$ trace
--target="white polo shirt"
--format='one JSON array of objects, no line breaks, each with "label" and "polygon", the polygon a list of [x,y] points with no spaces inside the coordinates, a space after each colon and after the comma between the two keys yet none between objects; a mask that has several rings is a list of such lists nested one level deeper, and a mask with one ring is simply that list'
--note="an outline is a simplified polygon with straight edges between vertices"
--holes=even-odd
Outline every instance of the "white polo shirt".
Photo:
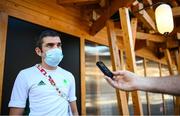
[{"label": "white polo shirt", "polygon": [[[27,98],[29,97],[30,109],[30,114],[28,115],[33,115],[43,116],[47,115],[56,116],[67,116],[68,114],[68,105],[69,105],[68,101],[58,95],[58,93],[55,89],[55,87],[51,85],[47,78],[40,72],[36,66],[34,66],[20,71],[15,81],[14,86],[12,92],[11,99],[9,103],[9,107],[12,107],[25,108]],[[59,67],[55,70],[46,70],[49,75],[51,75],[52,79],[53,79],[60,90],[61,91],[65,93],[68,97],[70,102],[74,101],[77,99],[75,95],[75,83],[74,76],[69,72],[65,70],[60,67]]]}]

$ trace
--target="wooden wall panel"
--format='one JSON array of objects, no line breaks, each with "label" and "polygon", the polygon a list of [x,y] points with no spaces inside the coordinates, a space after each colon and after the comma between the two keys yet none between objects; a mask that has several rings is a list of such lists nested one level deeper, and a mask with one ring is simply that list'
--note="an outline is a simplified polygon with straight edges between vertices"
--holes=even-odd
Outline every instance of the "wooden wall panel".
[{"label": "wooden wall panel", "polygon": [[[87,22],[84,20],[83,19],[81,14],[80,11],[76,10],[72,8],[65,8],[59,5],[57,5],[55,4],[55,0],[52,0],[53,3],[50,2],[46,0],[5,0],[3,3],[1,1],[0,6],[0,11],[4,11],[7,12],[8,15],[36,24],[59,31],[72,35],[79,37],[85,36],[84,37],[85,39],[93,42],[105,45],[108,45],[108,41],[107,38],[102,37],[102,34],[97,34],[96,36],[92,36],[88,34],[88,30],[89,30]],[[48,5],[49,3],[49,7]]]},{"label": "wooden wall panel", "polygon": [[58,0],[51,0],[51,2],[48,0],[27,0],[30,1],[35,1],[40,3],[41,4],[42,3],[47,6],[44,7],[48,7],[49,10],[49,7],[52,9],[56,10],[60,12],[64,12],[64,11],[68,12],[68,15],[70,15],[74,17],[77,17],[82,18],[80,14],[81,14],[81,12],[78,8],[70,7],[72,6],[67,7],[69,6],[63,7],[63,6],[58,4],[57,1]]},{"label": "wooden wall panel", "polygon": [[[75,18],[66,14],[68,14],[68,12],[61,13],[61,14],[57,12],[52,11],[47,9],[43,9],[38,7],[34,5],[29,4],[31,3],[21,2],[21,0],[16,0],[16,2],[10,1],[11,2],[7,1],[5,5],[5,6],[7,10],[7,11],[11,10],[11,12],[9,12],[10,16],[12,12],[12,10],[13,10],[17,12],[22,13],[29,15],[31,15],[35,17],[35,20],[42,20],[46,21],[46,25],[50,25],[51,24],[53,20],[55,20],[62,24],[62,26],[66,27],[68,29],[74,27],[76,27],[78,31],[83,30],[87,31],[88,29],[88,28],[85,24],[81,23],[84,21],[80,21],[80,19]],[[21,17],[24,18],[28,18],[26,17]],[[19,16],[18,18],[20,18]]]},{"label": "wooden wall panel", "polygon": [[[35,12],[40,13],[44,15],[46,15],[50,17],[51,18],[55,18],[65,23],[68,23],[72,25],[72,26],[76,26],[81,29],[85,29],[87,32],[88,28],[88,22],[83,20],[83,17],[82,19],[81,14],[77,14],[72,16],[73,11],[72,13],[68,11],[68,9],[64,7],[60,7],[60,9],[56,9],[59,7],[55,6],[57,7],[51,7],[47,5],[42,2],[38,2],[38,0],[34,1],[36,0],[8,0],[7,2],[7,6],[17,9],[17,8],[21,10],[22,8],[22,11],[26,11],[26,8],[30,9],[29,13],[27,10],[28,13],[32,14],[34,14]],[[39,18],[43,18],[41,17],[39,16]],[[30,13],[31,10],[33,12],[31,13],[31,11]]]}]

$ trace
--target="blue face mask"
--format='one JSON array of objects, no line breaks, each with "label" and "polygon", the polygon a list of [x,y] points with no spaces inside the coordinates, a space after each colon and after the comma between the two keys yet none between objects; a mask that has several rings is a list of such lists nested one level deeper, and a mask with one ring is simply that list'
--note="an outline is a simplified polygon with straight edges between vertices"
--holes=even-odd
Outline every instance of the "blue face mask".
[{"label": "blue face mask", "polygon": [[61,61],[63,58],[62,50],[58,48],[54,48],[56,49],[51,49],[46,52],[45,55],[45,60],[44,58],[45,63],[49,65],[50,66],[54,67],[58,66],[58,65]]}]

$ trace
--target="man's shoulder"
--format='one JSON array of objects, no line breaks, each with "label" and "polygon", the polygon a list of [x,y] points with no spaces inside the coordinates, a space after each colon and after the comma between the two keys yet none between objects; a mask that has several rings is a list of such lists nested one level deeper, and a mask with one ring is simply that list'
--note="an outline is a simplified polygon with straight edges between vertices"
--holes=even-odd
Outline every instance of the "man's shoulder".
[{"label": "man's shoulder", "polygon": [[36,66],[32,66],[21,70],[20,73],[30,73],[35,71],[36,70]]},{"label": "man's shoulder", "polygon": [[24,80],[25,78],[25,80],[29,78],[30,76],[35,75],[36,75],[35,71],[36,73],[35,68],[35,66],[34,66],[27,68],[23,69],[18,73],[17,78],[17,79]]},{"label": "man's shoulder", "polygon": [[73,76],[73,74],[69,71],[60,67],[58,67],[58,71],[59,71],[67,75],[69,75]]}]

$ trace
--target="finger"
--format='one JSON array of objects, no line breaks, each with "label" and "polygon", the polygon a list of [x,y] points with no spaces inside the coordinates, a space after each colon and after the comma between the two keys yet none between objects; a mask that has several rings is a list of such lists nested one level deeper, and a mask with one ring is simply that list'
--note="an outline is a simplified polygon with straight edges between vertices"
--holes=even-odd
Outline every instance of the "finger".
[{"label": "finger", "polygon": [[114,86],[114,81],[109,77],[105,76],[105,78],[109,84],[113,86],[114,88],[115,84]]},{"label": "finger", "polygon": [[104,76],[105,79],[109,81],[110,80],[112,80],[110,77],[106,76]]},{"label": "finger", "polygon": [[117,71],[115,71],[114,70],[113,75],[118,76],[123,76],[125,73],[125,71],[121,70]]},{"label": "finger", "polygon": [[106,75],[104,75],[105,78],[109,78],[113,80],[115,80],[113,79],[117,77],[113,76],[112,78]]},{"label": "finger", "polygon": [[119,76],[115,76],[117,77],[113,78],[114,81],[117,81],[122,78]]}]

